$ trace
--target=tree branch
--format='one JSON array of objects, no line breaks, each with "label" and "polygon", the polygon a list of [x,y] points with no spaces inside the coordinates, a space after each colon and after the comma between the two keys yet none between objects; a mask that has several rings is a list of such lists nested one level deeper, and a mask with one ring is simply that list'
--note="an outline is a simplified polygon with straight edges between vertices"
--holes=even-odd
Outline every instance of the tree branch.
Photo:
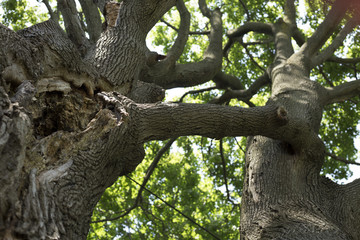
[{"label": "tree branch", "polygon": [[224,156],[223,145],[223,138],[221,138],[220,141],[220,154],[222,162],[223,172],[224,179],[225,185],[227,196],[228,201],[232,203],[233,205],[237,205],[231,198],[228,185],[227,173],[226,166],[226,161]]},{"label": "tree branch", "polygon": [[195,63],[181,64],[177,64],[169,68],[162,67],[162,62],[160,62],[141,74],[141,80],[145,82],[152,82],[166,89],[177,87],[186,87],[195,86],[209,81],[220,71],[222,63],[222,26],[221,13],[219,9],[210,12],[210,18],[211,28],[209,38],[209,44],[203,55],[203,60]]},{"label": "tree branch", "polygon": [[141,80],[145,82],[153,82],[158,85],[165,89],[169,89],[179,87],[190,87],[205,83],[211,80],[218,71],[220,65],[210,59],[206,59],[199,62],[194,63],[182,64],[176,64],[174,69],[169,69],[169,71],[160,75],[156,75],[162,72],[162,69],[158,69],[156,64],[150,71],[145,74],[141,76]]},{"label": "tree branch", "polygon": [[87,26],[87,30],[91,41],[94,43],[99,39],[102,29],[102,24],[98,8],[95,4],[93,0],[79,0],[80,3],[83,11],[85,15]]},{"label": "tree branch", "polygon": [[277,23],[274,26],[275,47],[276,51],[275,58],[274,62],[280,62],[287,59],[292,55],[293,55],[294,51],[291,41],[291,34],[292,36],[291,27],[286,23],[285,23],[283,19],[279,19]]},{"label": "tree branch", "polygon": [[251,19],[251,17],[245,3],[241,0],[239,0],[240,3],[244,9],[245,12],[247,16],[247,21],[250,21]]},{"label": "tree branch", "polygon": [[59,20],[59,14],[58,12],[54,12],[51,7],[48,0],[43,0],[43,2],[48,10],[50,17],[50,18],[56,22],[60,21]]},{"label": "tree branch", "polygon": [[[210,34],[210,31],[189,31],[189,35],[206,35]],[[167,25],[167,26],[171,28],[177,32],[180,30],[168,22],[163,19],[160,19],[160,21]]]},{"label": "tree branch", "polygon": [[143,181],[141,185],[141,188],[138,193],[138,196],[141,195],[143,190],[151,176],[154,170],[159,162],[161,158],[165,153],[165,152],[169,150],[171,146],[176,140],[177,139],[176,137],[171,139],[159,150],[150,166],[148,168],[144,177]]},{"label": "tree branch", "polygon": [[219,72],[214,76],[213,80],[216,84],[218,88],[220,88],[225,89],[230,88],[234,90],[240,90],[244,89],[244,87],[240,80],[236,77],[232,75],[224,73],[225,72]]},{"label": "tree branch", "polygon": [[264,72],[267,71],[264,68],[257,63],[251,53],[247,47],[248,46],[244,44],[242,40],[242,37],[241,40],[239,42],[244,48],[246,52],[250,58],[253,63],[260,69]]},{"label": "tree branch", "polygon": [[178,36],[175,42],[169,51],[162,65],[166,65],[168,67],[173,66],[175,63],[180,57],[183,52],[185,46],[188,39],[189,30],[190,26],[190,14],[187,9],[183,1],[184,0],[177,0],[176,6],[179,12],[181,20],[180,22],[180,26],[178,32]]},{"label": "tree branch", "polygon": [[312,68],[322,63],[331,57],[336,50],[343,44],[343,42],[348,34],[356,27],[357,23],[358,22],[353,19],[349,21],[348,21],[344,28],[340,31],[334,39],[330,46],[329,46],[318,55],[312,60]]},{"label": "tree branch", "polygon": [[337,161],[340,161],[347,164],[352,164],[360,166],[360,163],[350,161],[343,158],[339,157],[336,155],[329,152],[326,152],[326,155],[329,156]]},{"label": "tree branch", "polygon": [[136,198],[133,204],[130,208],[126,209],[125,212],[120,215],[113,217],[100,220],[92,221],[92,223],[104,222],[109,221],[113,221],[123,217],[129,214],[131,211],[139,206],[142,195],[143,190],[146,189],[145,187],[158,163],[165,152],[168,151],[172,144],[177,138],[172,138],[159,150],[150,166],[148,168],[145,175],[142,183],[139,190]]},{"label": "tree branch", "polygon": [[328,77],[328,75],[327,77],[324,71],[323,72],[323,67],[321,66],[319,66],[319,71],[322,75],[326,82],[332,87],[334,87],[333,83],[332,82]]},{"label": "tree branch", "polygon": [[340,58],[335,56],[332,56],[326,60],[330,62],[343,63],[343,64],[350,63],[358,63],[360,62],[360,58]]},{"label": "tree branch", "polygon": [[117,120],[129,124],[135,124],[137,142],[141,143],[153,140],[161,140],[180,136],[195,135],[199,135],[219,139],[225,136],[245,136],[262,135],[275,138],[279,138],[284,132],[293,138],[294,131],[298,131],[294,125],[289,132],[275,130],[285,125],[289,121],[286,110],[282,107],[271,104],[262,107],[250,108],[246,108],[222,106],[211,104],[194,104],[172,103],[142,104],[138,104],[127,98],[115,92],[103,92],[97,94],[101,102],[106,106],[111,105]]},{"label": "tree branch", "polygon": [[101,13],[104,15],[106,3],[110,1],[111,0],[93,0],[93,1],[97,6]]},{"label": "tree branch", "polygon": [[81,26],[77,12],[75,0],[58,0],[58,7],[61,12],[63,16],[66,32],[69,37],[75,45],[84,55],[89,45],[89,44],[88,40],[85,35],[85,33]]},{"label": "tree branch", "polygon": [[157,104],[156,106],[144,105],[140,106],[138,114],[142,117],[138,120],[142,122],[139,125],[139,137],[140,141],[148,141],[156,139],[165,139],[173,137],[191,135],[199,135],[218,139],[225,136],[269,135],[275,137],[274,130],[287,122],[286,117],[286,110],[283,117],[281,109],[273,106],[269,106],[253,108],[244,108],[220,106],[211,104],[202,105],[198,104],[176,104]]},{"label": "tree branch", "polygon": [[234,137],[235,140],[238,147],[243,153],[245,155],[246,154],[246,150],[244,150],[240,143],[238,141],[236,137]]},{"label": "tree branch", "polygon": [[241,43],[245,46],[257,45],[268,44],[274,41],[275,40],[271,37],[262,41],[258,41],[246,42]]},{"label": "tree branch", "polygon": [[[222,23],[222,18],[221,14],[220,9],[215,9],[215,10],[211,12],[210,18],[211,28],[209,38],[209,44],[207,48],[204,53],[204,57],[205,61],[207,59],[213,62],[217,65],[217,70],[221,70],[222,56],[222,32],[223,28]],[[206,1],[204,0],[198,0],[201,1]],[[214,67],[216,66],[211,66]]]},{"label": "tree branch", "polygon": [[229,90],[224,93],[221,97],[213,99],[210,103],[217,104],[221,104],[230,100],[234,98],[236,98],[241,101],[248,102],[252,97],[254,95],[265,85],[270,83],[270,79],[268,75],[265,73],[256,80],[248,89],[244,90]]},{"label": "tree branch", "polygon": [[285,23],[289,24],[290,25],[296,25],[296,9],[294,4],[294,0],[287,0],[285,4],[284,11],[285,14],[284,19]]},{"label": "tree branch", "polygon": [[309,58],[317,53],[317,52],[323,45],[331,35],[337,27],[340,22],[344,17],[349,6],[345,5],[343,0],[336,0],[333,4],[331,10],[327,15],[324,20],[319,26],[312,36],[308,39],[306,43],[304,43],[299,51],[299,53],[303,54]]},{"label": "tree branch", "polygon": [[210,87],[208,88],[196,90],[193,90],[189,91],[182,95],[180,99],[176,102],[178,103],[182,102],[185,97],[190,94],[196,94],[201,93],[206,91],[210,91],[218,88],[216,87]]},{"label": "tree branch", "polygon": [[211,12],[206,3],[206,0],[199,0],[198,2],[200,10],[203,15],[208,18],[211,18]]},{"label": "tree branch", "polygon": [[223,52],[226,54],[230,49],[236,40],[236,38],[241,38],[246,34],[249,32],[254,32],[261,33],[273,36],[273,24],[256,22],[248,22],[236,29],[230,30],[227,33],[228,38],[229,36],[229,40],[225,46]]},{"label": "tree branch", "polygon": [[[145,190],[154,196],[166,205],[174,210],[187,219],[195,225],[197,226],[208,233],[215,239],[220,240],[220,238],[216,235],[204,227],[202,226],[198,223],[192,218],[188,216],[179,210],[174,206],[169,203],[153,192],[146,188],[145,189]],[[140,185],[137,181],[126,175],[127,179],[128,178],[137,184]]]},{"label": "tree branch", "polygon": [[253,32],[262,33],[269,35],[272,35],[273,33],[273,24],[268,23],[256,22],[248,22],[236,29],[230,30],[228,31],[227,36],[230,38],[242,37],[244,35],[249,32]]},{"label": "tree branch", "polygon": [[325,88],[327,93],[323,98],[324,103],[326,104],[330,104],[338,102],[342,102],[351,98],[359,95],[360,93],[360,80],[357,80],[353,81],[347,82],[335,87],[329,88]]},{"label": "tree branch", "polygon": [[305,37],[301,31],[296,27],[292,29],[292,36],[296,42],[299,47],[300,47],[306,42]]}]

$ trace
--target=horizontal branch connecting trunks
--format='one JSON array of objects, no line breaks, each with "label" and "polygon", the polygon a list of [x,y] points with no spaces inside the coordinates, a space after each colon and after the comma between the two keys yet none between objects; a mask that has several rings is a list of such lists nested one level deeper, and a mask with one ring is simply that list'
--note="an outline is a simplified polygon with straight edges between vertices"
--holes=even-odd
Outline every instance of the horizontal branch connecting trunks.
[{"label": "horizontal branch connecting trunks", "polygon": [[292,145],[295,150],[300,152],[302,150],[310,147],[319,151],[323,145],[321,141],[309,125],[300,121],[291,118],[284,107],[271,103],[262,107],[247,108],[233,107],[209,104],[160,103],[154,104],[139,104],[122,95],[115,93],[102,92],[97,95],[103,101],[105,105],[111,102],[111,106],[118,121],[123,121],[130,125],[135,124],[137,125],[130,131],[134,132],[133,136],[137,136],[136,142],[141,143],[153,140],[162,140],[179,136],[198,135],[219,139],[228,136],[251,136],[260,135],[284,141]]}]

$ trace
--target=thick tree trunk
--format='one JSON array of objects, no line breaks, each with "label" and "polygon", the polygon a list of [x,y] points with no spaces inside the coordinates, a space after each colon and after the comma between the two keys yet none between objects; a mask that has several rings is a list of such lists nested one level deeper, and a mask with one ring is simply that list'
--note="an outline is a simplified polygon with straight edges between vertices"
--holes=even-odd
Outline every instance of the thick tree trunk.
[{"label": "thick tree trunk", "polygon": [[[346,191],[347,188],[333,183],[329,180],[319,176],[324,157],[324,149],[317,139],[317,134],[320,124],[323,102],[320,96],[324,95],[321,88],[307,78],[306,71],[301,71],[300,65],[286,64],[274,69],[272,75],[273,88],[271,100],[283,106],[287,111],[290,125],[296,128],[298,124],[302,126],[294,136],[293,144],[288,144],[292,141],[280,141],[260,136],[249,137],[246,155],[246,174],[242,201],[241,234],[242,239],[359,239],[359,233],[358,228],[359,220],[351,217],[356,212],[354,202],[346,202],[346,196],[356,199],[354,195]],[[360,202],[357,197],[356,203]]]},{"label": "thick tree trunk", "polygon": [[7,239],[73,239],[85,239],[88,231],[92,210],[105,189],[109,186],[121,175],[133,171],[136,166],[144,157],[144,152],[141,144],[132,142],[131,132],[126,130],[126,125],[122,124],[110,110],[100,110],[100,105],[87,97],[82,93],[75,93],[65,96],[59,92],[51,92],[41,93],[29,108],[34,108],[31,125],[30,118],[25,111],[9,101],[2,90],[1,157],[1,209],[1,237]]},{"label": "thick tree trunk", "polygon": [[[0,25],[0,71],[1,75],[0,96],[0,193],[0,239],[86,239],[93,209],[103,193],[118,177],[134,170],[144,157],[143,141],[139,140],[135,122],[127,119],[129,115],[123,107],[111,99],[104,101],[94,96],[96,91],[115,89],[130,95],[141,102],[158,101],[164,96],[162,89],[147,83],[136,83],[138,73],[144,65],[144,59],[146,55],[145,36],[158,19],[176,2],[173,1],[124,1],[119,12],[124,14],[118,19],[118,26],[107,30],[98,41],[94,56],[89,51],[84,62],[78,49],[57,24],[51,20],[20,31],[16,33]],[[119,81],[131,83],[124,87],[121,83],[112,80],[116,78]],[[141,8],[143,15],[136,14]],[[106,62],[102,57],[107,56]]]},{"label": "thick tree trunk", "polygon": [[[250,139],[247,154],[247,168],[246,179],[242,201],[241,232],[242,239],[358,239],[357,226],[348,220],[353,213],[350,209],[354,207],[345,207],[343,192],[338,186],[327,179],[320,177],[317,168],[313,163],[313,159],[304,159],[292,151],[286,143],[259,136]],[[352,225],[352,229],[347,224]]]}]

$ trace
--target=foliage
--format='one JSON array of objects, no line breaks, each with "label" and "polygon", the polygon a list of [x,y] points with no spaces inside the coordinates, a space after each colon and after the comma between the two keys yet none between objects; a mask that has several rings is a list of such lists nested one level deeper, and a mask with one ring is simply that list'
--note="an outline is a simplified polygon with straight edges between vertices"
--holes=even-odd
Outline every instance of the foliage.
[{"label": "foliage", "polygon": [[[226,238],[239,239],[238,231],[240,206],[237,204],[240,200],[242,181],[242,167],[244,154],[239,148],[235,138],[224,139],[223,148],[228,153],[224,156],[227,162],[227,176],[230,192],[230,201],[227,197],[223,177],[223,167],[219,150],[219,141],[200,137],[180,137],[171,151],[165,154],[145,187],[205,228],[215,234],[221,239]],[[175,211],[167,206],[159,199],[145,190],[139,206],[128,215],[115,221],[93,224],[88,239],[107,239],[112,238],[114,233],[121,239],[209,239],[209,234]],[[140,187],[126,177],[121,177],[116,183],[105,192],[94,213],[93,218],[100,219],[109,218],[121,214],[120,210],[128,209],[133,203]],[[147,168],[160,148],[161,143],[157,142],[146,143],[146,158],[130,176],[140,182]]]},{"label": "foliage", "polygon": [[[106,221],[122,214],[133,205],[140,187],[128,177],[122,177],[112,186],[105,191],[93,214],[93,221],[106,220],[92,224],[88,239],[207,239],[211,236],[205,231],[167,205],[154,195],[155,194],[178,210],[221,239],[239,239],[238,228],[243,179],[245,138],[225,138],[220,141],[196,136],[179,138],[162,158],[145,187],[153,193],[143,191],[141,200],[137,207],[124,217]],[[353,140],[358,134],[356,127],[360,119],[359,98],[329,106],[324,111],[320,133],[328,151],[349,160],[355,160],[357,152]],[[237,76],[245,87],[249,86],[273,60],[274,52],[273,42],[260,34],[249,33],[244,36],[243,44],[238,43],[226,55],[223,62],[224,72]],[[224,31],[223,43],[227,41],[226,32],[243,24],[248,21],[267,22],[275,22],[283,15],[282,8],[284,1],[269,1],[251,0],[247,1],[213,0],[207,2],[212,8],[220,7],[223,13]],[[2,23],[17,30],[44,20],[45,16],[38,8],[31,5],[25,0],[5,0],[0,3],[4,11]],[[335,86],[350,79],[359,79],[358,71],[360,64],[343,64],[327,62],[311,73],[311,78],[325,86]],[[306,14],[302,13],[298,23],[305,36],[309,36],[317,27],[323,18],[328,6],[320,5],[320,1],[308,1],[305,8]],[[149,41],[166,54],[176,39],[177,32],[163,23],[158,23],[149,35]],[[179,63],[200,61],[207,44],[206,35],[191,34]],[[141,183],[147,169],[160,149],[166,143],[160,142],[150,142],[145,145],[146,157],[133,173],[128,176]],[[345,179],[351,175],[347,165],[328,157],[321,172],[338,180]],[[202,32],[210,30],[207,21],[199,12],[197,1],[189,0],[185,4],[192,15],[190,31]],[[360,57],[360,33],[358,29],[346,39],[345,45],[336,52],[337,56],[350,57]],[[184,98],[184,102],[197,102],[206,103],[223,92],[214,90],[190,95]],[[258,106],[264,104],[270,95],[270,88],[264,88],[250,101]],[[175,7],[163,17],[165,21],[178,28],[181,20]],[[233,99],[229,105],[246,106],[246,104]],[[198,89],[215,85],[211,83],[194,88]],[[222,162],[226,162],[226,172]],[[225,175],[228,185],[226,191]],[[301,0],[299,5],[306,4]]]},{"label": "foliage", "polygon": [[11,27],[14,31],[25,28],[40,22],[45,21],[47,17],[47,13],[41,13],[36,5],[34,5],[34,1],[20,0],[21,1],[13,0],[2,0],[0,4],[4,12],[2,16],[2,23],[7,26]]}]

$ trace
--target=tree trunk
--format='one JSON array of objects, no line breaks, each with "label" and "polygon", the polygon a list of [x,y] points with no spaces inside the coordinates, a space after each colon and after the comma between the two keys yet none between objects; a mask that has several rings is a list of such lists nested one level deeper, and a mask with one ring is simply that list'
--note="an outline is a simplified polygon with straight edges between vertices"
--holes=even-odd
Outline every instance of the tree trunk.
[{"label": "tree trunk", "polygon": [[[241,232],[241,239],[358,239],[359,233],[356,226],[359,222],[353,218],[355,212],[354,205],[346,207],[347,203],[346,197],[350,193],[345,193],[345,187],[341,188],[326,178],[320,177],[312,163],[312,159],[303,159],[292,151],[286,143],[259,136],[250,139],[248,148],[246,164],[247,168],[246,179],[242,201]],[[358,202],[353,195],[352,199]]]},{"label": "tree trunk", "polygon": [[[111,185],[121,176],[134,170],[144,157],[143,140],[139,140],[135,122],[129,121],[128,114],[123,106],[111,99],[101,99],[93,95],[98,91],[114,89],[131,96],[141,102],[158,101],[163,98],[164,92],[160,87],[146,83],[136,83],[138,73],[144,65],[144,60],[148,51],[145,44],[145,36],[156,22],[168,9],[174,5],[174,1],[125,1],[121,4],[117,25],[106,30],[98,40],[96,50],[84,53],[81,43],[81,37],[73,39],[76,45],[66,35],[56,22],[50,20],[20,31],[16,33],[0,25],[0,70],[1,74],[0,99],[0,166],[0,239],[86,239],[93,209],[107,187]],[[143,15],[136,14],[141,8]],[[63,2],[65,10],[67,3]]]},{"label": "tree trunk", "polygon": [[[255,136],[248,139],[246,157],[246,172],[242,204],[241,227],[241,239],[358,239],[360,235],[358,229],[359,219],[354,219],[354,215],[359,213],[356,206],[360,201],[353,192],[349,192],[349,188],[334,183],[328,179],[319,175],[325,154],[323,145],[316,139],[319,128],[324,101],[320,97],[325,95],[320,87],[306,77],[306,71],[300,69],[301,64],[297,65],[291,62],[302,62],[291,59],[287,63],[274,69],[272,75],[273,88],[271,100],[283,106],[287,111],[290,125],[298,129],[293,136],[295,142],[288,144],[292,141],[280,141],[261,136]],[[299,123],[303,127],[296,127]],[[352,185],[359,185],[358,181]]]}]

